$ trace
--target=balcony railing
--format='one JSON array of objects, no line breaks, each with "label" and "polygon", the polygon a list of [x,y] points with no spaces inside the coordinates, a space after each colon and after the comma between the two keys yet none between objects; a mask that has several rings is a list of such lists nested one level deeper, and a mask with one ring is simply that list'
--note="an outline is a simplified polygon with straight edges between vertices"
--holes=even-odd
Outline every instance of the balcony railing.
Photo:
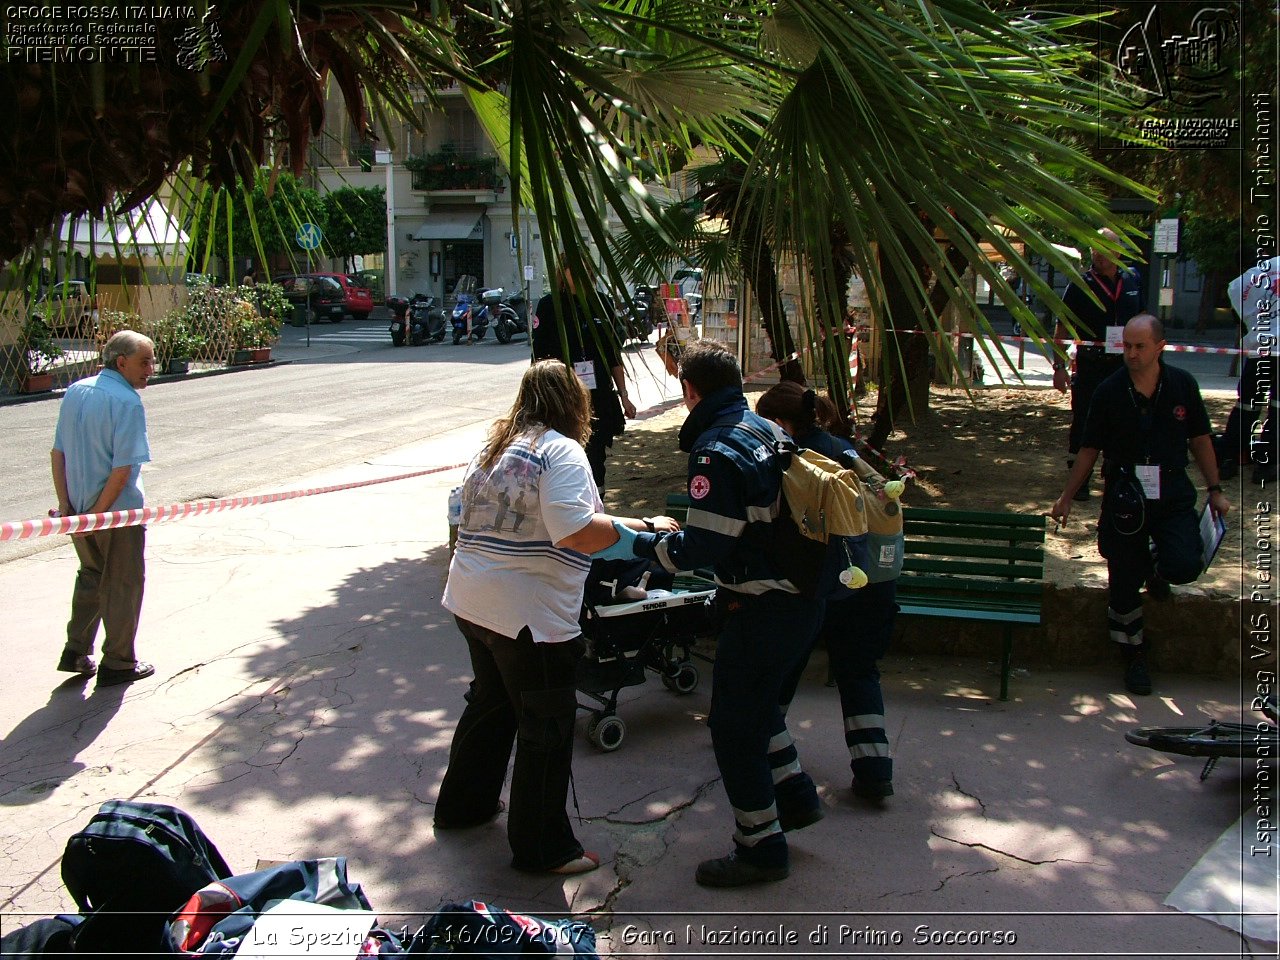
[{"label": "balcony railing", "polygon": [[461,152],[447,145],[436,152],[411,156],[406,159],[404,165],[413,173],[412,189],[425,191],[454,190],[476,190],[495,191],[500,188],[501,181],[496,158]]}]

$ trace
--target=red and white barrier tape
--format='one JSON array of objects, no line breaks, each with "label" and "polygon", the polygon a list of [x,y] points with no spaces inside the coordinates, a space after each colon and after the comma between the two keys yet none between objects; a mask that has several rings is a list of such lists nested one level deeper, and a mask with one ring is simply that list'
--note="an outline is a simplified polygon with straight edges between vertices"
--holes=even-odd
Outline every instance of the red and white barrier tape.
[{"label": "red and white barrier tape", "polygon": [[[1198,347],[1188,343],[1165,343],[1165,350],[1171,353],[1215,353],[1220,356],[1231,356],[1238,355],[1248,357],[1258,357],[1257,349],[1243,349],[1239,347]],[[986,339],[999,340],[1005,343],[1059,343],[1067,347],[1107,347],[1106,340],[1079,340],[1042,338],[1038,340],[1031,337],[990,337]],[[960,337],[973,337],[973,333],[964,333]],[[917,330],[910,333],[927,333],[927,330]]]},{"label": "red and white barrier tape", "polygon": [[467,464],[456,464],[388,477],[337,485],[262,495],[194,502],[99,514],[86,514],[64,517],[52,517],[16,522],[0,523],[0,542],[24,540],[55,535],[97,531],[184,518],[197,515],[353,489],[445,472],[463,468]]}]

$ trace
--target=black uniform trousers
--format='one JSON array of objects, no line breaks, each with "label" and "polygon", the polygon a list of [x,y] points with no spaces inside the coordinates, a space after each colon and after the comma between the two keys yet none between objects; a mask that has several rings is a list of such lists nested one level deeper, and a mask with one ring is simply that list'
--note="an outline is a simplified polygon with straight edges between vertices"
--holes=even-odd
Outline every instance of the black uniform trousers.
[{"label": "black uniform trousers", "polygon": [[828,650],[831,670],[839,691],[847,746],[851,759],[850,765],[855,781],[888,781],[892,779],[893,767],[885,725],[883,699],[878,662],[889,649],[898,607],[896,600],[896,578],[882,582],[871,583],[853,592],[849,598],[828,603],[821,635]]},{"label": "black uniform trousers", "polygon": [[475,675],[451,745],[449,764],[439,792],[435,814],[437,825],[454,828],[486,823],[495,813],[514,744],[515,750],[507,825],[514,868],[542,872],[562,865],[583,855],[566,811],[577,705],[575,683],[576,665],[584,650],[580,638],[565,642],[535,643],[527,627],[513,639],[455,617],[468,646]]},{"label": "black uniform trousers", "polygon": [[1112,520],[1105,495],[1099,525],[1098,542],[1100,554],[1107,560],[1109,583],[1108,627],[1111,640],[1134,647],[1144,643],[1141,589],[1154,572],[1170,583],[1183,584],[1193,582],[1203,570],[1203,549],[1195,506],[1196,490],[1185,470],[1164,469],[1161,476],[1161,499],[1144,501],[1144,516],[1141,526],[1131,533],[1120,531]]},{"label": "black uniform trousers", "polygon": [[824,604],[776,589],[753,597],[720,588],[727,615],[717,645],[709,723],[715,757],[735,819],[734,843],[737,857],[760,867],[781,867],[789,864],[789,854],[778,816],[797,817],[820,806],[814,782],[801,769],[795,745],[787,729],[782,703],[795,692],[783,689],[803,666],[811,652]]}]

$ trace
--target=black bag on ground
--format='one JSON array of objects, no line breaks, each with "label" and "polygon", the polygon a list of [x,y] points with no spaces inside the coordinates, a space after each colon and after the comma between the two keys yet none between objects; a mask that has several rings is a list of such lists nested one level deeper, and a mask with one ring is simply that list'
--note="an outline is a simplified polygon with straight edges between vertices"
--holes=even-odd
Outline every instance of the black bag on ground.
[{"label": "black bag on ground", "polygon": [[38,919],[28,925],[18,927],[4,934],[0,941],[0,955],[11,960],[26,960],[26,958],[69,954],[72,949],[72,934],[82,919],[79,915],[59,915],[51,918]]},{"label": "black bag on ground", "polygon": [[209,883],[233,874],[223,857],[190,816],[177,808],[146,802],[115,800],[104,803],[88,825],[68,840],[60,865],[63,883],[81,911],[92,915],[75,931],[75,950],[84,953],[115,948],[150,950],[158,948],[166,917],[184,904],[191,895]]}]

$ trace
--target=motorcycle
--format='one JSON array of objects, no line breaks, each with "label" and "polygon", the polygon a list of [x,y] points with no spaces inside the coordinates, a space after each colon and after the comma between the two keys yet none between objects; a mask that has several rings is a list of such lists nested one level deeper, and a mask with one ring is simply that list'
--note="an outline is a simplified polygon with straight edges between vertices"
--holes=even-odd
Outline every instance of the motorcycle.
[{"label": "motorcycle", "polygon": [[440,343],[446,335],[446,328],[443,311],[436,304],[435,298],[416,293],[410,302],[409,325],[409,341],[411,345],[420,345],[424,343]]},{"label": "motorcycle", "polygon": [[410,303],[406,298],[395,296],[387,296],[386,305],[393,313],[393,319],[388,328],[394,348],[404,346],[406,342],[407,318]]},{"label": "motorcycle", "polygon": [[521,334],[529,335],[527,302],[523,294],[518,291],[502,297],[502,288],[489,292],[485,296],[496,293],[500,298],[492,309],[495,313],[494,328],[495,336],[499,343],[505,344],[510,342],[513,336]]},{"label": "motorcycle", "polygon": [[453,344],[457,345],[465,339],[469,342],[483,340],[490,321],[489,305],[475,293],[475,276],[466,275],[460,277],[454,289],[455,303],[451,313],[451,320],[453,332]]},{"label": "motorcycle", "polygon": [[657,291],[650,287],[641,286],[636,288],[631,301],[629,312],[624,313],[621,318],[627,339],[645,341],[652,334],[658,323],[665,322],[665,312]]},{"label": "motorcycle", "polygon": [[411,298],[388,297],[386,303],[393,313],[393,319],[388,329],[391,335],[393,346],[416,346],[430,342],[439,343],[446,335],[443,311],[436,306],[435,298],[416,292]]}]

